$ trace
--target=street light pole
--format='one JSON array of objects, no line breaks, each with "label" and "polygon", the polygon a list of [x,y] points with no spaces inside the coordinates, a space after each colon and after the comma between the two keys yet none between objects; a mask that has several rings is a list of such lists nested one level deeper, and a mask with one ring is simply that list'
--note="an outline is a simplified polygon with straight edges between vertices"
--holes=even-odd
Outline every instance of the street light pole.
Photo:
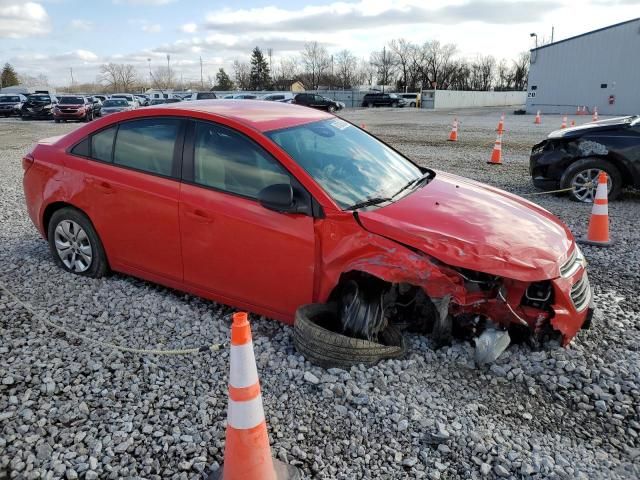
[{"label": "street light pole", "polygon": [[530,33],[530,37],[535,37],[535,48],[538,48],[538,38],[536,33]]}]

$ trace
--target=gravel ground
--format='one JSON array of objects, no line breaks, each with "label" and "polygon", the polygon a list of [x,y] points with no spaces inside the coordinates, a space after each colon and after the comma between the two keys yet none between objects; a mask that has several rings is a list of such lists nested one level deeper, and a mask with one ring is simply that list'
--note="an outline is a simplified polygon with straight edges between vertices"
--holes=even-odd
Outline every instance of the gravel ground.
[{"label": "gravel ground", "polygon": [[[274,455],[301,468],[307,478],[366,478],[640,478],[640,249],[640,194],[631,191],[609,207],[615,245],[608,249],[585,247],[597,308],[594,328],[580,334],[567,350],[552,344],[537,353],[523,346],[512,346],[491,368],[474,368],[472,347],[462,342],[436,351],[427,337],[408,336],[410,353],[405,359],[383,362],[372,368],[326,370],[311,366],[292,347],[292,329],[266,318],[252,319],[255,348]],[[227,351],[187,356],[143,356],[107,350],[47,330],[0,291],[0,478],[199,478],[222,462],[226,408]],[[0,280],[37,309],[73,330],[98,339],[132,347],[182,348],[226,341],[232,309],[119,274],[95,281],[64,273],[53,264],[45,242],[38,237],[25,212],[19,159],[38,138],[65,133],[76,125],[0,120]],[[455,112],[461,123],[458,143],[445,141],[455,114],[379,109],[346,111],[343,116],[367,128],[420,163],[480,180],[519,194],[533,193],[526,167],[530,147],[561,122],[559,116],[544,116],[542,126],[534,126],[532,116],[506,116],[503,166],[487,166],[499,112],[491,109]],[[547,194],[533,199],[563,219],[578,236],[586,230],[590,207]]]}]

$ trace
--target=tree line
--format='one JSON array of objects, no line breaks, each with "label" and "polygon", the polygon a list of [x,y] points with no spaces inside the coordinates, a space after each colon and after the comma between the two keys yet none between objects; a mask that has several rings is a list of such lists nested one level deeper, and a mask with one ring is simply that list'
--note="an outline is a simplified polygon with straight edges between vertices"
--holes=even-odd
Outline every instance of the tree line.
[{"label": "tree line", "polygon": [[[332,54],[318,42],[307,42],[299,54],[273,60],[273,50],[264,51],[256,45],[248,61],[237,59],[233,61],[230,74],[220,67],[215,75],[183,81],[182,73],[173,69],[170,65],[149,69],[149,75],[141,75],[136,66],[130,64],[108,63],[102,65],[94,83],[73,84],[66,89],[72,92],[117,92],[138,91],[146,88],[184,90],[188,89],[239,90],[261,91],[270,90],[289,90],[293,82],[300,81],[307,90],[327,89],[348,89],[376,85],[395,90],[412,92],[427,89],[478,90],[522,90],[526,88],[529,66],[529,52],[523,52],[514,59],[497,59],[490,55],[480,55],[473,58],[461,57],[457,45],[432,40],[419,44],[401,38],[393,40],[365,58],[359,58],[347,48]],[[2,86],[13,84],[48,85],[46,76],[35,77],[21,76],[7,63],[1,73]]]}]

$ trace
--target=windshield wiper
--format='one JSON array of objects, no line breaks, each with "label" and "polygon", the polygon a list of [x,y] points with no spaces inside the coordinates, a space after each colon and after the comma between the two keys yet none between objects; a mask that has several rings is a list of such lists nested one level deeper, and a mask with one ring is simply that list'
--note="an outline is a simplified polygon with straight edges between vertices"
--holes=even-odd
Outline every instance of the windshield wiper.
[{"label": "windshield wiper", "polygon": [[344,210],[354,210],[365,207],[370,206],[376,205],[382,203],[387,202],[392,200],[392,198],[378,197],[373,197],[357,203],[350,206]]},{"label": "windshield wiper", "polygon": [[430,175],[431,177],[431,172],[428,171],[424,173],[424,174],[417,178],[413,179],[410,181],[394,194],[391,198],[394,198],[407,189],[414,185],[418,184],[424,180],[429,179]]}]

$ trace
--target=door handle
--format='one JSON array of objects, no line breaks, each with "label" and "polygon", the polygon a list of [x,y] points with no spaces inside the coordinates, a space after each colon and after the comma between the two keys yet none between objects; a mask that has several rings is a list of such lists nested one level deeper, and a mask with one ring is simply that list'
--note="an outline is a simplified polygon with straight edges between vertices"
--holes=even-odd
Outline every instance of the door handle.
[{"label": "door handle", "polygon": [[202,210],[198,209],[188,209],[185,213],[187,217],[191,218],[201,223],[212,223],[213,219]]}]

